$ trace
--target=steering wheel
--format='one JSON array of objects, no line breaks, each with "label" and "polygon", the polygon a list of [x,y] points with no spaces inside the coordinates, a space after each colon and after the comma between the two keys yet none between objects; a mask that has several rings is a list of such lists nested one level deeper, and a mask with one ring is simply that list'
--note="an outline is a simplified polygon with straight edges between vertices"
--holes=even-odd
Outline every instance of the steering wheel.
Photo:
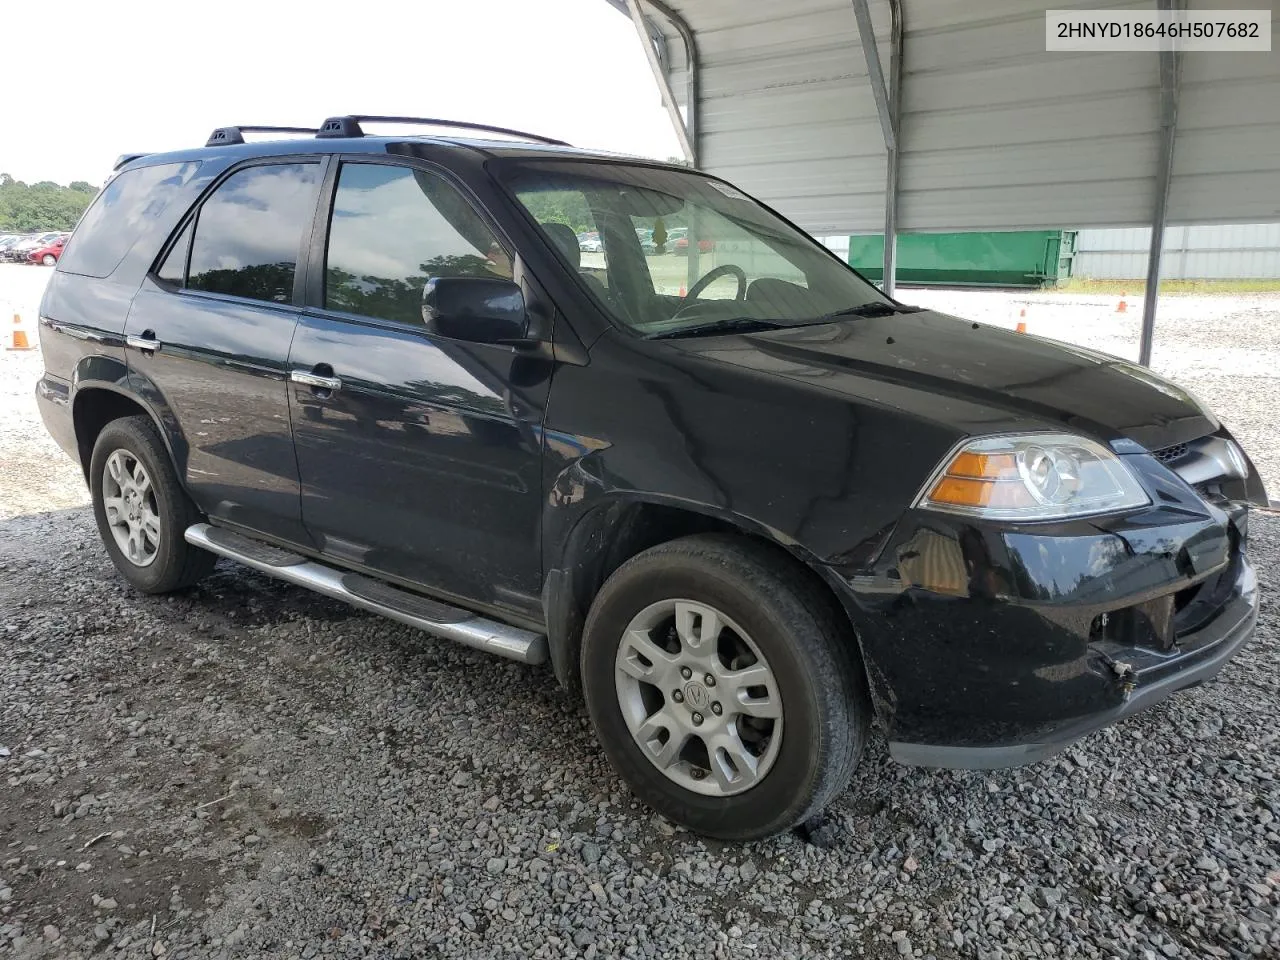
[{"label": "steering wheel", "polygon": [[743,269],[735,264],[724,264],[713,268],[700,278],[688,291],[685,300],[690,301],[695,300],[714,281],[725,275],[731,275],[736,277],[738,285],[737,293],[734,299],[740,301],[745,299],[747,284],[747,278]]}]

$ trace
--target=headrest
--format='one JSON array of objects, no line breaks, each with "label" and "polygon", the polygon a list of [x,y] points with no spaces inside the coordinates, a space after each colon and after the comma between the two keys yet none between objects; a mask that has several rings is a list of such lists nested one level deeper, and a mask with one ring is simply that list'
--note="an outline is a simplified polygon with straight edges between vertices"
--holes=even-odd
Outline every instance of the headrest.
[{"label": "headrest", "polygon": [[581,253],[577,237],[573,229],[565,224],[557,222],[541,223],[543,229],[568,262],[571,268],[575,270],[579,268],[581,260]]}]

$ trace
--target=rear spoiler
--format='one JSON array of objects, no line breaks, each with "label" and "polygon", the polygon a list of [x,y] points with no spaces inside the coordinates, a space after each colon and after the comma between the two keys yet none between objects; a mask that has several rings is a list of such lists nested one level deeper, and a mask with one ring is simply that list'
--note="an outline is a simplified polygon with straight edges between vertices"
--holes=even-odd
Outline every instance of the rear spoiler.
[{"label": "rear spoiler", "polygon": [[137,159],[150,155],[149,153],[126,153],[119,156],[112,167],[112,171],[115,172],[125,165]]}]

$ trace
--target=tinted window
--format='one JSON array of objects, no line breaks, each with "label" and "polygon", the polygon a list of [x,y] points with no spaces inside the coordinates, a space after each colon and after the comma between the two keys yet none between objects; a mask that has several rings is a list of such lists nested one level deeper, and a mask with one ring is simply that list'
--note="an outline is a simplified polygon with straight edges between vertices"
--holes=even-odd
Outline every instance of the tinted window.
[{"label": "tinted window", "polygon": [[190,288],[266,301],[287,303],[292,301],[294,277],[303,229],[310,222],[317,194],[319,164],[290,163],[248,167],[233,174],[218,187],[199,212],[192,244],[187,284]]},{"label": "tinted window", "polygon": [[[59,263],[60,271],[98,277],[110,275],[141,236],[158,221],[174,199],[182,196],[200,166],[198,161],[157,165],[126,170],[115,177],[96,198],[84,214]],[[185,203],[164,228],[166,233],[187,207]],[[154,247],[147,255],[154,256]]]},{"label": "tinted window", "polygon": [[529,196],[527,204],[530,211],[561,254],[599,294],[608,287],[608,264],[601,235],[584,192],[580,190],[545,190]]},{"label": "tinted window", "polygon": [[420,325],[422,288],[431,276],[512,277],[511,261],[482,220],[460,193],[438,176],[410,168],[348,162],[341,169],[330,226],[326,266],[325,306],[331,309]]},{"label": "tinted window", "polygon": [[157,273],[160,279],[179,285],[184,282],[187,253],[189,247],[192,230],[192,222],[188,222],[182,233],[169,252]]}]

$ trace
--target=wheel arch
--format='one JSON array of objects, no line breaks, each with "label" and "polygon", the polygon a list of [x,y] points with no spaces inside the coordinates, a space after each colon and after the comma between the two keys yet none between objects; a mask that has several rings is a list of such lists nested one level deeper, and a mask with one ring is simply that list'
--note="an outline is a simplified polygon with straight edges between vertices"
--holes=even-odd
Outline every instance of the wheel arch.
[{"label": "wheel arch", "polygon": [[773,529],[742,516],[726,513],[705,505],[654,497],[640,497],[617,495],[598,502],[579,517],[563,539],[558,559],[550,566],[544,580],[543,597],[551,663],[559,684],[576,698],[581,696],[580,660],[583,630],[591,602],[610,575],[629,559],[650,548],[682,537],[705,533],[727,533],[770,548],[780,561],[802,570],[829,601],[839,622],[848,626],[864,676],[866,668],[857,631],[831,581],[832,572],[801,545]]},{"label": "wheel arch", "polygon": [[147,415],[155,426],[167,453],[181,480],[184,471],[176,468],[178,464],[170,434],[158,414],[134,394],[112,383],[94,381],[78,384],[71,401],[73,426],[79,458],[86,482],[90,482],[89,471],[94,445],[103,428],[115,420],[130,416]]}]

